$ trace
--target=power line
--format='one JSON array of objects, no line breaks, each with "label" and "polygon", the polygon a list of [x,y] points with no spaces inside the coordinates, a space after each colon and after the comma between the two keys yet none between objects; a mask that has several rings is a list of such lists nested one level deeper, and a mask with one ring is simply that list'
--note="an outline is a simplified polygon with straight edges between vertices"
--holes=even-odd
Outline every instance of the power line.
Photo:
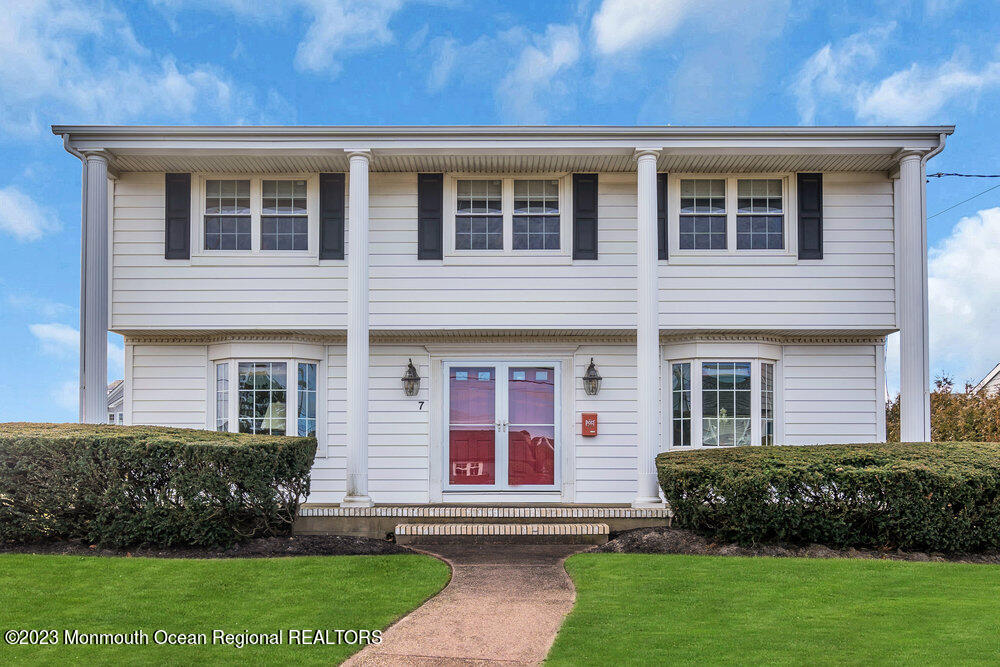
[{"label": "power line", "polygon": [[1000,184],[998,184],[972,196],[932,215],[928,216],[928,220],[953,209],[993,190],[1000,188]]},{"label": "power line", "polygon": [[930,178],[953,177],[978,178],[1000,178],[1000,174],[974,174],[952,173],[939,172],[934,174],[928,174],[927,177]]}]

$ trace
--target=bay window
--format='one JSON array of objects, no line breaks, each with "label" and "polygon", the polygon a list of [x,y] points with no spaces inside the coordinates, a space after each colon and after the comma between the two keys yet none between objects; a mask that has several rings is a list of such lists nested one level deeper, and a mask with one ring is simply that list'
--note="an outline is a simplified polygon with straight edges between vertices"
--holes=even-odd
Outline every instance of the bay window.
[{"label": "bay window", "polygon": [[211,422],[216,430],[233,432],[278,435],[317,436],[320,388],[319,362],[313,360],[297,359],[229,359],[214,361],[214,414]]},{"label": "bay window", "polygon": [[718,359],[707,354],[704,358],[679,359],[669,362],[669,384],[664,387],[670,392],[669,413],[664,415],[664,422],[670,424],[664,435],[670,448],[721,447],[775,444],[776,402],[776,361],[769,359]]},{"label": "bay window", "polygon": [[669,245],[679,256],[705,254],[735,254],[793,255],[795,240],[789,236],[789,217],[786,213],[794,207],[790,176],[724,176],[694,174],[690,175],[671,175],[668,180]]},{"label": "bay window", "polygon": [[568,251],[565,245],[568,221],[566,215],[564,177],[536,177],[529,178],[509,177],[452,177],[447,180],[452,213],[447,219],[450,226],[447,236],[451,239],[451,254],[464,256],[525,254],[566,255]]}]

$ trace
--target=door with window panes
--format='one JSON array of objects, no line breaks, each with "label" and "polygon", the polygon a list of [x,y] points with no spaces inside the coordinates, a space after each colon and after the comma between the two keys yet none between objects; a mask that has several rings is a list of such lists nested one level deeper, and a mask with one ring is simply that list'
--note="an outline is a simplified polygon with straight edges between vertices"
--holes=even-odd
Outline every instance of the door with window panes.
[{"label": "door with window panes", "polygon": [[446,394],[445,411],[447,427],[445,447],[447,470],[445,486],[451,489],[498,489],[553,488],[558,484],[559,438],[558,407],[559,385],[559,363],[541,363],[495,362],[491,363],[448,363],[444,365]]}]

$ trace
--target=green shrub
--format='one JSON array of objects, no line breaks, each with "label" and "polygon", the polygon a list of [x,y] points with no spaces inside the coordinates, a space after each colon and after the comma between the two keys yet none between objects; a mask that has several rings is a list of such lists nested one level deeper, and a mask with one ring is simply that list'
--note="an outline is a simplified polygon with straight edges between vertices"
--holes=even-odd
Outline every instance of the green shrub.
[{"label": "green shrub", "polygon": [[[930,396],[931,428],[931,439],[936,442],[963,441],[1000,442],[1000,394],[990,396],[985,392],[973,392],[971,386],[967,384],[963,392],[955,391],[952,379],[944,375],[935,381],[935,387]],[[887,439],[891,442],[899,442],[900,430],[900,397],[888,401],[886,407]]]},{"label": "green shrub", "polygon": [[225,545],[252,537],[274,535],[289,531],[301,499],[309,493],[309,475],[316,448],[316,439],[221,433],[201,430],[103,425],[0,423],[0,542],[77,538],[107,546],[150,545]]},{"label": "green shrub", "polygon": [[663,453],[656,458],[660,484],[674,513],[673,524],[724,540],[747,544],[775,541],[824,544],[834,547],[893,548],[947,552],[971,552],[1000,548],[1000,443],[944,443],[753,447]]}]

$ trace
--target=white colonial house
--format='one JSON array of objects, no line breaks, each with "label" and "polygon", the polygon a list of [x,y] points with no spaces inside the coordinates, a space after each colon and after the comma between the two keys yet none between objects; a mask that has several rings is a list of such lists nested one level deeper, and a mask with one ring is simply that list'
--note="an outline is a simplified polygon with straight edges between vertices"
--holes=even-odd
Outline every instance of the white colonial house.
[{"label": "white colonial house", "polygon": [[902,439],[929,439],[925,162],[942,149],[951,127],[149,127],[57,126],[52,130],[83,163],[82,419],[106,421],[106,332],[121,333],[125,342],[124,423],[318,436],[310,504],[343,507],[480,503],[660,507],[653,457],[662,451],[749,445],[871,442],[884,440],[884,340],[901,330]]}]

